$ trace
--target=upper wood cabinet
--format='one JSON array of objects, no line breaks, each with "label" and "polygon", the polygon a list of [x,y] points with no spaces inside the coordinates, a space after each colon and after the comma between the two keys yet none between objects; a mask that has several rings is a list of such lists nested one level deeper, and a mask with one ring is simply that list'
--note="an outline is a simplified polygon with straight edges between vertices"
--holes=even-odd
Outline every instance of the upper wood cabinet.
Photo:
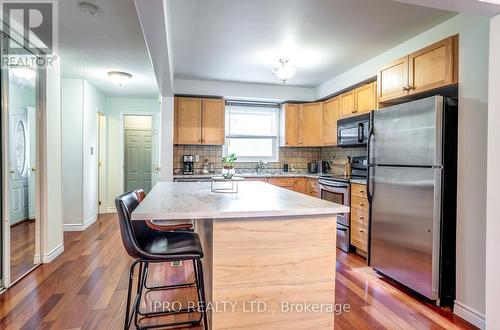
[{"label": "upper wood cabinet", "polygon": [[337,143],[337,121],[340,116],[340,97],[335,97],[328,100],[323,103],[323,145],[328,146],[335,146]]},{"label": "upper wood cabinet", "polygon": [[194,145],[198,144],[219,145],[224,144],[224,100],[220,99],[208,99],[184,97],[176,97],[174,101],[174,144],[190,144]]},{"label": "upper wood cabinet", "polygon": [[384,102],[402,97],[427,91],[457,83],[458,81],[458,34],[431,45],[427,47],[395,61],[384,66],[380,70],[377,77],[378,85],[377,94],[379,102]]},{"label": "upper wood cabinet", "polygon": [[192,98],[176,97],[174,106],[175,110],[174,114],[175,118],[176,136],[175,142],[178,144],[201,144],[202,140],[201,139],[202,111],[202,98]]},{"label": "upper wood cabinet", "polygon": [[380,102],[400,97],[407,95],[408,75],[408,57],[406,56],[386,65],[379,71],[377,79],[378,98]]},{"label": "upper wood cabinet", "polygon": [[361,114],[369,112],[376,109],[376,83],[374,82],[372,83],[366,84],[355,89],[356,99],[356,114]]},{"label": "upper wood cabinet", "polygon": [[458,81],[457,73],[455,67],[455,56],[459,56],[457,52],[455,55],[456,46],[458,46],[458,36],[454,36],[441,41],[427,47],[421,50],[409,55],[408,60],[409,66],[408,93],[414,94],[452,84]]},{"label": "upper wood cabinet", "polygon": [[299,146],[321,146],[323,141],[323,103],[319,102],[315,103],[309,103],[301,105],[300,115],[301,121],[300,119],[301,126],[299,130],[301,133],[299,137]]},{"label": "upper wood cabinet", "polygon": [[356,112],[356,95],[355,90],[351,90],[340,95],[340,111],[341,117],[345,118],[346,117],[353,116]]},{"label": "upper wood cabinet", "polygon": [[300,118],[300,104],[285,104],[282,110],[281,115],[281,136],[280,140],[282,146],[299,146],[299,136],[300,128],[299,124]]},{"label": "upper wood cabinet", "polygon": [[220,99],[203,99],[202,106],[202,129],[201,134],[202,144],[215,145],[220,145],[224,144],[224,140],[225,110],[225,104],[224,100]]}]

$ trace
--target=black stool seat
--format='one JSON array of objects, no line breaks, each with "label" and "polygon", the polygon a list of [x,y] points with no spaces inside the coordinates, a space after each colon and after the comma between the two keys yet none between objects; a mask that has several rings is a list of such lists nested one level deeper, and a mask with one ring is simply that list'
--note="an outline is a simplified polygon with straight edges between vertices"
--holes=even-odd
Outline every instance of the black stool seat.
[{"label": "black stool seat", "polygon": [[[190,231],[160,231],[147,225],[147,221],[131,221],[131,214],[136,208],[140,202],[136,191],[130,191],[116,198],[115,203],[118,215],[122,240],[124,246],[129,256],[135,259],[130,268],[130,272],[125,316],[124,329],[128,330],[133,320],[136,329],[165,328],[184,326],[201,325],[203,320],[204,330],[209,328],[206,311],[202,258],[203,252],[201,243],[198,234]],[[148,291],[174,290],[175,289],[193,287],[197,288],[198,306],[189,306],[176,310],[165,310],[141,311],[141,298],[146,296]],[[194,282],[165,285],[151,287],[147,285],[147,280],[150,263],[175,262],[192,260],[195,278]],[[143,324],[143,320],[164,315],[193,314],[198,313],[202,315],[197,319],[161,324],[154,323],[147,325]],[[135,265],[139,265],[139,271],[136,297],[132,303],[131,299],[132,289],[134,278]],[[147,291],[143,296],[143,290]],[[129,309],[132,304],[132,310]]]},{"label": "black stool seat", "polygon": [[188,232],[168,232],[150,231],[140,239],[138,239],[138,244],[144,254],[144,259],[157,260],[164,260],[169,257],[173,260],[186,260],[204,257],[199,237],[196,233]]}]

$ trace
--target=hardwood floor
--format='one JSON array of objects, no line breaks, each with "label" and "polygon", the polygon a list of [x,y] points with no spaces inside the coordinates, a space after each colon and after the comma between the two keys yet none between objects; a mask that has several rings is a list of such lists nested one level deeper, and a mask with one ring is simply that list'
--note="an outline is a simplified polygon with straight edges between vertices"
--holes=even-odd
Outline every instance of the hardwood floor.
[{"label": "hardwood floor", "polygon": [[[42,265],[0,296],[0,329],[122,329],[129,267],[132,261],[127,255],[122,245],[116,215],[104,215],[99,217],[98,221],[84,232],[65,232],[65,252],[52,263]],[[335,321],[335,329],[473,329],[473,326],[453,315],[449,310],[445,310],[420,302],[388,281],[380,277],[365,265],[363,258],[337,251],[336,304],[349,304],[350,311],[337,315]],[[172,268],[168,265],[154,268],[149,278],[157,284],[168,271],[170,282],[181,281],[191,275],[191,267]],[[195,298],[194,292],[185,291],[166,294],[161,298],[184,300]]]},{"label": "hardwood floor", "polygon": [[34,267],[35,247],[35,219],[30,220],[26,220],[18,224],[11,226],[10,239],[11,263],[11,278],[13,282]]}]

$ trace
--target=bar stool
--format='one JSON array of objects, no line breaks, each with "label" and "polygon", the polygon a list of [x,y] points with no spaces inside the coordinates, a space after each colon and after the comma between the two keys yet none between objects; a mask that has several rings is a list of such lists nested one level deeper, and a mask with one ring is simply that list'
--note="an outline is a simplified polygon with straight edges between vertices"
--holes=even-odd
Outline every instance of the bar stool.
[{"label": "bar stool", "polygon": [[[199,325],[203,322],[205,330],[209,328],[207,320],[205,301],[205,296],[201,258],[204,256],[199,236],[195,233],[186,231],[159,231],[152,229],[146,225],[145,221],[131,221],[131,214],[140,203],[134,190],[115,198],[115,203],[119,220],[122,241],[127,252],[135,260],[130,267],[130,275],[128,287],[124,329],[129,329],[133,319],[136,329],[144,329],[164,327],[173,327],[193,325]],[[170,290],[193,286],[188,283],[157,287],[148,289],[145,285],[148,271],[149,263],[164,263],[176,261],[187,261],[192,259],[195,276],[195,282],[198,298],[199,308],[188,307],[176,311],[146,312],[141,312],[140,307],[144,288],[147,292],[153,290]],[[184,314],[201,312],[200,318],[196,320],[163,324],[141,325],[141,321],[147,318],[170,315]],[[139,263],[139,272],[136,297],[133,304],[131,300],[134,272]],[[132,312],[130,309],[132,303]]]},{"label": "bar stool", "polygon": [[[186,223],[178,223],[171,225],[159,225],[150,220],[146,220],[146,225],[152,229],[160,231],[184,230],[192,230],[193,228],[193,224],[188,222]],[[139,203],[143,201],[146,195],[144,190],[142,189],[136,189],[135,192],[139,201]]]}]

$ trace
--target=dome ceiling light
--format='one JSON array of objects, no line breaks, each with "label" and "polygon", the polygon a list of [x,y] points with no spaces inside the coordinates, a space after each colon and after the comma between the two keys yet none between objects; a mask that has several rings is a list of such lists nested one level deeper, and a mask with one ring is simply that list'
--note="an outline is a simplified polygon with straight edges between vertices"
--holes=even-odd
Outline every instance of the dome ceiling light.
[{"label": "dome ceiling light", "polygon": [[110,79],[119,86],[123,86],[124,85],[133,77],[132,74],[126,72],[118,71],[110,71],[107,73]]},{"label": "dome ceiling light", "polygon": [[21,79],[30,80],[34,79],[36,76],[36,70],[29,66],[15,66],[11,68],[11,69],[14,75]]},{"label": "dome ceiling light", "polygon": [[278,65],[273,68],[273,72],[276,77],[281,80],[283,84],[285,84],[287,80],[291,79],[295,74],[296,73],[296,69],[289,64],[289,60],[287,59],[280,59]]}]

